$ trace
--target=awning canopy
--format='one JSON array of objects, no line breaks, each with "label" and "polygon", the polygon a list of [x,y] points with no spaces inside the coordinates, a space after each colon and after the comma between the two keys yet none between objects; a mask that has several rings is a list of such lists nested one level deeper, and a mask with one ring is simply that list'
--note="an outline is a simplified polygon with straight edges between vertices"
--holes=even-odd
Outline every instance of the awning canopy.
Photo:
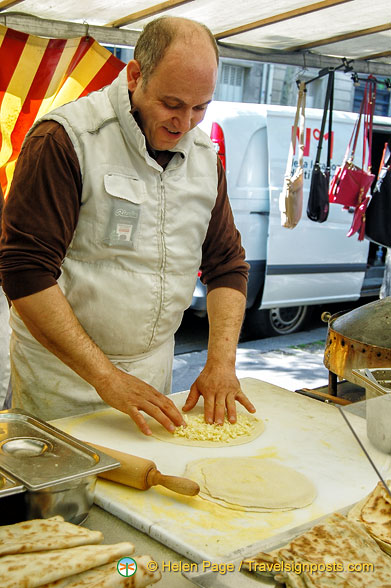
[{"label": "awning canopy", "polygon": [[163,14],[190,18],[204,23],[211,29],[219,44],[221,56],[321,68],[339,66],[344,58],[350,62],[356,72],[391,76],[391,27],[390,16],[391,0],[323,0],[316,2],[305,0],[243,0],[237,3],[230,0],[169,0],[159,3],[153,0],[118,0],[111,2],[104,0],[63,0],[57,3],[50,0],[0,0],[0,23],[12,28],[40,36],[68,38],[89,34],[102,43],[134,46],[142,28],[150,20]]}]

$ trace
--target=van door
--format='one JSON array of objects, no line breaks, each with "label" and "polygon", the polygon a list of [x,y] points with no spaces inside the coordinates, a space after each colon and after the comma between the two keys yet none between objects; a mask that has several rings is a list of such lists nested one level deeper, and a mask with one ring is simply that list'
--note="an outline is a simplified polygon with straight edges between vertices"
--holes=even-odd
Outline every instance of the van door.
[{"label": "van door", "polygon": [[[322,224],[309,220],[306,214],[306,210],[312,170],[319,136],[322,111],[307,108],[304,160],[304,198],[302,219],[294,229],[281,228],[279,198],[283,182],[294,115],[294,110],[269,107],[267,115],[267,129],[269,160],[270,209],[265,282],[260,308],[267,308],[317,304],[325,302],[355,300],[359,298],[367,264],[368,248],[368,241],[358,241],[357,234],[350,238],[345,237],[354,216],[340,205],[331,204],[328,219]],[[357,115],[349,113],[334,112],[333,117],[333,146],[331,175],[334,175],[336,168],[342,161]],[[325,164],[327,153],[327,141],[323,142],[321,163]],[[357,151],[355,162],[361,166],[361,152]],[[298,166],[298,153],[296,148],[293,165]]]},{"label": "van door", "polygon": [[[213,125],[218,125],[219,130],[217,134],[224,146],[215,141],[218,154],[224,151],[228,192],[236,226],[239,230],[246,253],[246,259],[250,266],[247,296],[247,306],[258,305],[265,274],[266,260],[266,250],[269,216],[269,174],[266,117],[266,105],[233,103],[218,101],[209,105],[205,118],[200,127],[210,136]],[[198,311],[204,308],[205,289],[198,282],[191,307]]]}]

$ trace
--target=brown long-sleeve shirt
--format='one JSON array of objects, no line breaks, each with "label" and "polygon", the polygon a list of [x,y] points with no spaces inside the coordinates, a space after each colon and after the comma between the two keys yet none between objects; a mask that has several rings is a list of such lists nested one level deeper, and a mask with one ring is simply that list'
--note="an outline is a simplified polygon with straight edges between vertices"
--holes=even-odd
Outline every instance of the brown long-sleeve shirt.
[{"label": "brown long-sleeve shirt", "polygon": [[[18,159],[10,192],[3,211],[2,230],[0,245],[0,268],[3,288],[8,297],[12,300],[38,292],[55,284],[61,273],[61,266],[78,221],[82,189],[82,181],[79,162],[71,141],[63,127],[54,121],[45,121],[36,127],[24,144]],[[228,198],[225,174],[218,157],[218,194],[202,250],[202,280],[210,290],[222,286],[234,288],[246,294],[248,265],[244,260],[245,255],[241,243],[240,235],[235,226]],[[155,159],[164,167],[171,157],[170,152],[159,152]]]}]

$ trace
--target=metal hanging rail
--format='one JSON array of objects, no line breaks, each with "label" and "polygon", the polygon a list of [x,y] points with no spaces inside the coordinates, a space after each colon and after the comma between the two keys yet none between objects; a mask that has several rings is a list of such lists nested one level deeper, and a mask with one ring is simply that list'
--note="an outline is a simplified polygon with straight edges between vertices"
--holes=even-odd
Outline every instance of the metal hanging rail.
[{"label": "metal hanging rail", "polygon": [[[352,60],[348,61],[346,58],[342,58],[342,62],[339,66],[335,67],[328,67],[323,69],[319,71],[318,75],[305,82],[305,86],[327,75],[331,72],[339,70],[344,68],[344,73],[348,73],[348,72],[353,70],[353,68],[350,64],[354,61]],[[299,88],[301,80],[297,78],[296,83]]]},{"label": "metal hanging rail", "polygon": [[360,81],[365,82],[370,78],[374,83],[379,84],[385,84],[386,87],[388,91],[391,91],[391,78],[387,78],[382,80],[378,80],[375,76],[359,77],[354,71],[351,76],[354,85],[357,86],[362,82]]}]

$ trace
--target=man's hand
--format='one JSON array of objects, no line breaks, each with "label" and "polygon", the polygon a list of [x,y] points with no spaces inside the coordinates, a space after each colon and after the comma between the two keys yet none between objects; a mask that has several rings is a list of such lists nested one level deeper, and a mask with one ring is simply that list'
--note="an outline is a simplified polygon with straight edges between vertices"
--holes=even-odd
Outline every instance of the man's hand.
[{"label": "man's hand", "polygon": [[206,423],[214,423],[223,424],[226,410],[228,420],[232,423],[236,423],[236,401],[243,405],[249,412],[254,413],[256,409],[242,391],[235,373],[236,348],[245,308],[245,297],[239,290],[223,287],[218,287],[207,294],[207,306],[209,325],[208,357],[205,367],[191,388],[185,404],[182,410],[186,412],[195,407],[201,395],[204,399],[204,414]]},{"label": "man's hand", "polygon": [[145,382],[113,366],[113,374],[103,382],[95,386],[98,393],[104,402],[113,407],[130,416],[143,434],[147,435],[151,435],[151,431],[144,417],[140,411],[144,412],[156,420],[171,433],[175,430],[175,427],[186,424],[181,413],[170,399]]},{"label": "man's hand", "polygon": [[207,362],[203,370],[191,387],[190,391],[182,410],[186,412],[191,410],[197,403],[201,395],[204,399],[204,412],[205,422],[211,424],[214,422],[218,424],[223,424],[226,410],[228,419],[231,423],[235,423],[237,419],[236,410],[236,401],[243,405],[250,413],[256,412],[255,407],[244,394],[241,389],[239,381],[236,376],[234,371],[221,364],[214,364],[211,362]]}]

